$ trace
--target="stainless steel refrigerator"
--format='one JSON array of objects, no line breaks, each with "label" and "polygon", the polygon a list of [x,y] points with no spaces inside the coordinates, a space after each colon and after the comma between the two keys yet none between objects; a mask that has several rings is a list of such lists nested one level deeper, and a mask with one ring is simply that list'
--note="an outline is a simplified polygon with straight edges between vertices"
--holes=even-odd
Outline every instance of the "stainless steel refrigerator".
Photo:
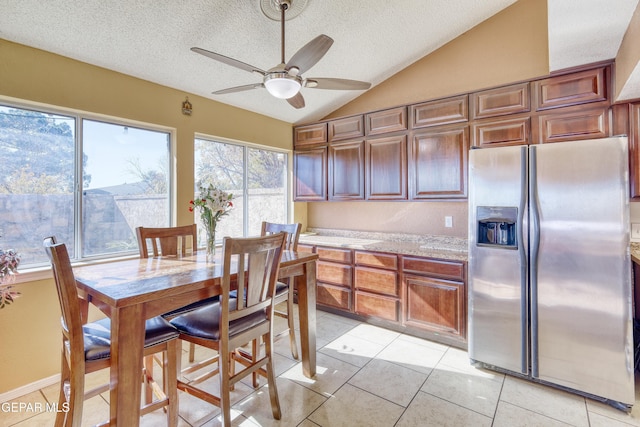
[{"label": "stainless steel refrigerator", "polygon": [[634,402],[634,369],[628,175],[628,140],[624,136],[593,140],[525,146],[514,146],[471,150],[469,172],[469,295],[468,302],[469,324],[468,351],[472,363],[557,386],[605,401],[626,411]]}]

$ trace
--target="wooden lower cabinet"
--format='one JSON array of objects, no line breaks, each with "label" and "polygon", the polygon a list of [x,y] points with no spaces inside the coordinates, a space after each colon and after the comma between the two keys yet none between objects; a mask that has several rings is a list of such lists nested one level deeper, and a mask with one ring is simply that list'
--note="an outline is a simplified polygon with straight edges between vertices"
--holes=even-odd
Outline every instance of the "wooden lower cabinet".
[{"label": "wooden lower cabinet", "polygon": [[316,252],[319,256],[316,269],[317,287],[317,303],[323,305],[347,311],[352,311],[352,282],[353,284],[352,250],[348,249],[344,249],[321,247],[316,247]]},{"label": "wooden lower cabinet", "polygon": [[405,309],[405,324],[413,326],[428,329],[438,333],[452,334],[458,336],[463,336],[466,322],[464,311],[465,288],[463,283],[443,280],[420,276],[405,275],[405,282],[407,291]]},{"label": "wooden lower cabinet", "polygon": [[317,301],[319,308],[358,319],[397,331],[464,348],[466,343],[466,262],[454,261],[389,253],[317,246],[315,250],[319,255],[317,266]]},{"label": "wooden lower cabinet", "polygon": [[403,282],[405,297],[403,316],[403,322],[408,327],[419,328],[435,335],[441,335],[447,339],[466,343],[467,316],[466,307],[467,294],[466,289],[466,263],[461,261],[444,260],[411,256],[403,256],[402,260]]}]

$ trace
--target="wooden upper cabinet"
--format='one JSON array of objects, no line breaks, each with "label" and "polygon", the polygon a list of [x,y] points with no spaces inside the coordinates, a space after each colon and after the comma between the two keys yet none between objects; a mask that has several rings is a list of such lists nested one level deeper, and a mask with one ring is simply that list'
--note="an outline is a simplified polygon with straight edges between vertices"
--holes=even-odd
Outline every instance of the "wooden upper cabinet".
[{"label": "wooden upper cabinet", "polygon": [[382,111],[371,113],[365,115],[366,127],[366,131],[367,135],[377,135],[394,132],[402,131],[407,129],[407,107],[400,107]]},{"label": "wooden upper cabinet", "polygon": [[609,127],[609,109],[607,105],[590,107],[586,106],[578,106],[553,110],[541,115],[537,118],[538,122],[538,133],[539,143],[548,143],[586,139],[603,138],[610,136]]},{"label": "wooden upper cabinet", "polygon": [[329,171],[328,175],[329,187],[329,200],[364,200],[365,175],[364,172],[365,168],[364,163],[364,141],[361,140],[329,145]]},{"label": "wooden upper cabinet", "polygon": [[598,68],[554,77],[542,80],[535,81],[533,85],[537,100],[537,111],[574,105],[607,100],[607,85],[606,78],[607,67]]},{"label": "wooden upper cabinet", "polygon": [[462,198],[466,197],[467,186],[466,182],[469,144],[468,126],[462,126],[430,129],[414,133],[411,141],[410,156],[409,186],[411,199]]},{"label": "wooden upper cabinet", "polygon": [[485,147],[512,145],[525,145],[529,143],[531,131],[531,118],[527,116],[512,119],[506,118],[482,121],[473,123],[472,128],[472,146],[487,148]]},{"label": "wooden upper cabinet", "polygon": [[329,139],[331,141],[339,141],[359,138],[364,136],[364,127],[363,116],[360,115],[331,121],[328,123]]},{"label": "wooden upper cabinet", "polygon": [[368,139],[365,144],[366,192],[366,199],[371,200],[407,200],[407,139],[406,135],[400,135],[384,138]]},{"label": "wooden upper cabinet", "polygon": [[472,114],[472,119],[476,119],[490,117],[507,115],[521,113],[530,111],[530,96],[529,83],[523,83],[479,92],[471,94],[470,107]]},{"label": "wooden upper cabinet", "polygon": [[295,151],[294,156],[294,201],[323,201],[327,199],[327,147],[319,147],[319,148]]},{"label": "wooden upper cabinet", "polygon": [[297,148],[311,145],[327,143],[327,123],[318,123],[309,125],[301,126],[294,128],[294,147]]},{"label": "wooden upper cabinet", "polygon": [[468,121],[468,95],[464,95],[455,97],[438,100],[412,105],[410,108],[411,127],[412,129],[434,126],[464,122]]}]

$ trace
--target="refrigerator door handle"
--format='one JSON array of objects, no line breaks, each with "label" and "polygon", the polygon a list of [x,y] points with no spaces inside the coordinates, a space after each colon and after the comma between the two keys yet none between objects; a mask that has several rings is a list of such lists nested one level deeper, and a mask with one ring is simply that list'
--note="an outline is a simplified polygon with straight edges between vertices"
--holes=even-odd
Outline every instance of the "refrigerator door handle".
[{"label": "refrigerator door handle", "polygon": [[530,229],[531,237],[530,260],[530,291],[531,335],[531,373],[534,378],[539,377],[538,354],[538,276],[537,271],[539,247],[540,243],[540,221],[539,202],[537,188],[537,161],[536,146],[530,146],[530,173],[529,178],[530,210],[531,224]]},{"label": "refrigerator door handle", "polygon": [[528,201],[527,177],[528,173],[527,168],[527,153],[528,147],[525,146],[521,147],[520,158],[521,156],[520,183],[521,188],[519,205],[518,209],[517,232],[519,258],[521,293],[520,297],[521,329],[521,373],[528,374],[528,309],[527,282],[528,266],[524,235],[524,222],[526,209]]}]

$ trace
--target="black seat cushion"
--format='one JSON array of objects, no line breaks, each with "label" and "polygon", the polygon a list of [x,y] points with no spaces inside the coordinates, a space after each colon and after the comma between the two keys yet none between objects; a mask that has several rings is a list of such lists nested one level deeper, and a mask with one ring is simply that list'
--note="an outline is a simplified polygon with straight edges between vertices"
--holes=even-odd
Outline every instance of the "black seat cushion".
[{"label": "black seat cushion", "polygon": [[[110,357],[110,346],[111,340],[110,319],[106,318],[98,321],[83,325],[85,356],[85,360],[92,360],[105,359]],[[159,316],[146,320],[145,342],[143,347],[148,347],[177,338],[179,334],[175,327],[161,317]]]},{"label": "black seat cushion", "polygon": [[177,316],[183,314],[193,311],[202,307],[219,301],[219,295],[214,297],[210,297],[200,301],[195,302],[171,311],[167,313],[162,314],[162,317],[167,318],[172,318]]},{"label": "black seat cushion", "polygon": [[[217,341],[220,339],[220,316],[221,304],[218,302],[176,317],[169,322],[177,328],[180,333],[196,337]],[[231,336],[235,335],[267,321],[266,312],[261,311],[253,314],[244,318],[230,322],[229,328],[229,332]],[[230,310],[235,310],[237,300],[234,298],[230,300]]]}]

